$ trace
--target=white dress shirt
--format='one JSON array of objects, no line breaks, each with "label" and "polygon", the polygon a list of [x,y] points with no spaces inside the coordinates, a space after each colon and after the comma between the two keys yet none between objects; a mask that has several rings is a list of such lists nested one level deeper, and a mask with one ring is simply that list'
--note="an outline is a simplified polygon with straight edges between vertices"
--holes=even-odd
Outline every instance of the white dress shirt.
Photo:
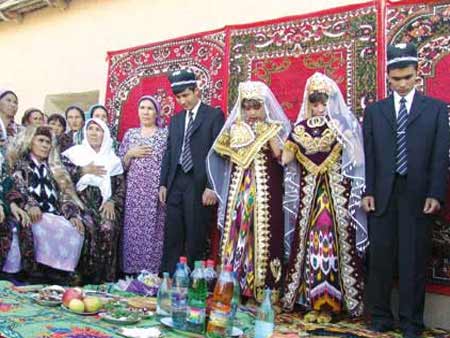
[{"label": "white dress shirt", "polygon": [[[413,100],[416,90],[413,88],[408,94],[404,96],[405,100],[406,100],[405,104],[406,106],[408,116],[409,115],[411,108]],[[394,104],[395,108],[396,118],[398,118],[398,114],[400,109],[400,104],[401,106],[400,100],[403,98],[398,93],[394,91]]]}]

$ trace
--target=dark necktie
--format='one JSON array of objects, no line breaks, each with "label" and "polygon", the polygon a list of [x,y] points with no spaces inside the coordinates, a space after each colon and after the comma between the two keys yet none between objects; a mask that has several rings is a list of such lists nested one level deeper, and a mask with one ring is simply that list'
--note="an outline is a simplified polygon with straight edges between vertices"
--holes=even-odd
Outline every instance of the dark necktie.
[{"label": "dark necktie", "polygon": [[400,101],[400,108],[398,113],[397,122],[397,141],[396,164],[396,172],[401,175],[406,175],[408,167],[407,148],[406,126],[407,122],[408,116],[406,105],[406,100],[403,96]]},{"label": "dark necktie", "polygon": [[183,144],[183,150],[181,156],[181,164],[182,168],[185,173],[189,172],[192,169],[193,165],[191,150],[190,141],[192,132],[193,122],[193,113],[192,111],[188,111],[186,115],[189,120],[188,121],[188,125],[185,134]]}]

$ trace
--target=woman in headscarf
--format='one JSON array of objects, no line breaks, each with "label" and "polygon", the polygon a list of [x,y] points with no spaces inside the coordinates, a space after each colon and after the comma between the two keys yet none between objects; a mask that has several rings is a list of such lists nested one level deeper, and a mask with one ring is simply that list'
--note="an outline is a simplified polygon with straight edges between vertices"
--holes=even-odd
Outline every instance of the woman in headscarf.
[{"label": "woman in headscarf", "polygon": [[282,202],[283,169],[280,164],[282,144],[289,134],[290,124],[283,111],[273,94],[265,84],[255,81],[240,83],[237,102],[208,155],[207,162],[209,180],[219,198],[218,223],[222,230],[221,259],[223,264],[232,264],[237,276],[244,296],[262,301],[264,288],[272,288],[274,301],[279,298],[282,279],[283,247],[283,225]]},{"label": "woman in headscarf", "polygon": [[287,229],[286,235],[290,244],[290,256],[287,271],[284,299],[284,307],[291,311],[297,301],[310,312],[304,318],[308,321],[329,322],[333,315],[346,311],[353,315],[360,315],[362,311],[362,276],[359,256],[367,246],[367,232],[365,215],[360,206],[361,195],[365,185],[363,148],[361,128],[357,120],[348,108],[336,83],[322,73],[316,73],[307,80],[301,111],[294,128],[284,148],[282,158],[283,164],[290,164],[291,174],[285,182],[285,209],[291,218],[295,219],[294,227]]},{"label": "woman in headscarf", "polygon": [[26,127],[30,125],[39,126],[43,125],[45,121],[44,120],[44,114],[40,109],[36,108],[30,108],[25,111],[21,122],[22,122],[22,126]]},{"label": "woman in headscarf", "polygon": [[18,97],[13,91],[9,90],[0,90],[0,117],[7,132],[8,140],[12,139],[18,132],[22,129],[21,126],[15,123],[14,118],[17,112],[18,108]]},{"label": "woman in headscarf", "polygon": [[9,165],[12,169],[15,186],[21,197],[20,204],[29,216],[31,226],[21,227],[19,236],[20,254],[19,260],[5,263],[20,266],[22,262],[24,271],[32,276],[56,278],[64,278],[59,282],[67,282],[77,265],[79,260],[84,240],[84,228],[80,215],[80,207],[66,196],[67,182],[61,182],[56,179],[58,173],[52,170],[52,166],[49,160],[52,152],[52,137],[50,128],[45,126],[40,127],[30,126],[18,135],[13,149],[11,144],[8,150]]},{"label": "woman in headscarf", "polygon": [[89,282],[98,283],[106,281],[110,282],[116,280],[118,248],[118,241],[121,231],[123,202],[125,191],[123,168],[120,158],[115,155],[112,146],[112,140],[109,129],[103,121],[93,117],[87,121],[84,127],[84,139],[80,145],[73,146],[64,152],[62,159],[71,174],[81,200],[85,206],[84,217],[86,228],[86,239],[84,255],[80,267],[80,271]]},{"label": "woman in headscarf", "polygon": [[113,137],[113,148],[117,153],[118,147],[119,149],[119,144],[116,139],[117,133],[116,125],[112,124],[109,120],[109,113],[107,109],[104,105],[99,104],[95,104],[89,108],[87,115],[88,118],[97,118],[103,121],[110,129],[111,136]]},{"label": "woman in headscarf", "polygon": [[164,234],[165,209],[159,202],[158,195],[160,172],[162,160],[166,146],[168,131],[163,125],[163,121],[160,115],[160,105],[153,96],[142,96],[138,102],[138,113],[141,127],[129,129],[126,133],[119,149],[119,155],[122,159],[126,170],[126,198],[124,212],[123,251],[123,271],[127,274],[136,274],[143,270],[147,270],[153,273],[158,273],[162,257],[162,250]]}]

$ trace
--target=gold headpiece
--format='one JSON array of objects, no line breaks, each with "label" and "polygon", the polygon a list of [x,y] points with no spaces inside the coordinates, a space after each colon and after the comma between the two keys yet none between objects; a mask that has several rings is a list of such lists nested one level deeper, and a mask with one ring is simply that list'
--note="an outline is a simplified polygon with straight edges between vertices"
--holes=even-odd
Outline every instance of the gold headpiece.
[{"label": "gold headpiece", "polygon": [[316,73],[310,78],[309,83],[307,90],[308,94],[310,94],[314,92],[324,93],[328,95],[329,97],[332,93],[332,89],[330,86],[323,77],[318,73]]},{"label": "gold headpiece", "polygon": [[263,94],[264,86],[259,82],[253,82],[247,81],[249,82],[244,82],[239,84],[239,90],[241,95],[241,99],[253,99],[257,100],[264,101],[264,92]]}]

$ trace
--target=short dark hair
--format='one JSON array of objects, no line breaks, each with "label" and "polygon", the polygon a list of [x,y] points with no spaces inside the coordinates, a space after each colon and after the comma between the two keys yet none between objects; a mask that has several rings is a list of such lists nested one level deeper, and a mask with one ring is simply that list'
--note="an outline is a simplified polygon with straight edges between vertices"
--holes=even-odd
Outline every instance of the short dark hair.
[{"label": "short dark hair", "polygon": [[56,113],[54,113],[48,117],[47,123],[49,124],[49,123],[54,120],[58,121],[63,127],[65,133],[66,129],[67,126],[65,118],[60,114]]},{"label": "short dark hair", "polygon": [[44,117],[44,114],[40,109],[36,108],[30,108],[25,111],[21,121],[21,124],[25,126],[29,124],[29,120],[31,116],[34,112],[38,112],[39,113]]},{"label": "short dark hair", "polygon": [[397,62],[387,66],[387,69],[388,75],[390,71],[396,69],[401,69],[406,68],[410,66],[414,66],[414,67],[417,72],[418,68],[418,63],[414,61],[400,61],[402,62]]},{"label": "short dark hair", "polygon": [[328,96],[327,94],[322,92],[314,91],[308,97],[309,102],[311,103],[315,103],[319,102],[325,105],[326,104],[328,100]]},{"label": "short dark hair", "polygon": [[198,88],[196,84],[193,84],[186,87],[176,87],[172,88],[172,91],[174,95],[176,95],[186,90],[187,89],[192,91],[193,93],[197,87]]},{"label": "short dark hair", "polygon": [[83,109],[76,105],[72,105],[68,107],[67,108],[65,111],[65,117],[67,120],[67,115],[70,110],[77,110],[85,123],[85,115]]}]

